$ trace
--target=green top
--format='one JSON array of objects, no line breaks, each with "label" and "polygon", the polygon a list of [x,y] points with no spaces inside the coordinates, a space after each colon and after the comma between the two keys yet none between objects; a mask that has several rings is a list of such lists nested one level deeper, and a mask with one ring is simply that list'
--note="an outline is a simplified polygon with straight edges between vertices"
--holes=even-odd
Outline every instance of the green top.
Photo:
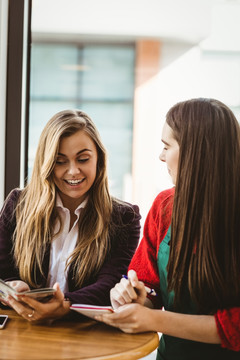
[{"label": "green top", "polygon": [[[239,360],[239,352],[236,352],[221,348],[221,345],[203,343],[194,341],[187,340],[162,334],[158,350],[157,360],[214,360]],[[170,247],[169,245],[171,234],[171,228],[170,226],[164,239],[160,244],[157,261],[159,273],[161,294],[165,310],[173,311],[174,294],[173,290],[169,293],[167,289],[167,263],[168,265]],[[186,291],[186,295],[183,299],[184,307],[182,313],[191,314],[197,314],[196,308],[190,298],[188,291]]]}]

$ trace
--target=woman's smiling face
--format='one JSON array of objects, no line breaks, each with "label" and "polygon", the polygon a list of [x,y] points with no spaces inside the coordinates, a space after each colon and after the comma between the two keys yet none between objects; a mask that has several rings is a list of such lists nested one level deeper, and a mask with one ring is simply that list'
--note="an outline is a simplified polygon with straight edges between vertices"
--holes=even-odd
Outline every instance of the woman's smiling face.
[{"label": "woman's smiling face", "polygon": [[58,152],[55,166],[53,170],[53,176],[54,182],[57,187],[64,206],[69,207],[68,204],[74,203],[77,207],[86,197],[89,190],[92,186],[96,178],[97,164],[98,159],[96,146],[94,142],[84,130],[80,130],[70,136],[61,138],[59,146],[59,152]]},{"label": "woman's smiling face", "polygon": [[162,141],[164,145],[164,147],[159,157],[161,161],[166,162],[167,168],[170,175],[173,183],[175,186],[176,182],[178,166],[179,152],[179,147],[178,143],[174,137],[173,136],[173,132],[170,126],[165,122],[162,133]]}]

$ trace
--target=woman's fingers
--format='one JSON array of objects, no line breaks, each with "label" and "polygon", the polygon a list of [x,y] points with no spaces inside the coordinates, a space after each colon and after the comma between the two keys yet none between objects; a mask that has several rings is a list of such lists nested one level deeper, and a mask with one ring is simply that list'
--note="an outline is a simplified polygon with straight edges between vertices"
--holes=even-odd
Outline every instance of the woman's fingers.
[{"label": "woman's fingers", "polygon": [[33,311],[34,309],[26,304],[16,300],[11,296],[8,296],[8,302],[15,311],[20,315],[27,320],[32,321],[33,319],[32,320],[33,315]]},{"label": "woman's fingers", "polygon": [[130,281],[124,278],[122,278],[120,282],[121,283],[116,284],[116,288],[122,295],[126,303],[128,303],[132,301],[132,300],[137,298],[137,296],[136,292],[134,288],[130,282]]},{"label": "woman's fingers", "polygon": [[70,310],[70,303],[64,300],[64,295],[60,289],[57,282],[53,287],[57,290],[54,294],[53,298],[46,303],[42,303],[27,295],[22,295],[18,297],[19,301],[15,300],[13,297],[9,296],[7,300],[14,310],[24,318],[29,321],[36,321],[49,319],[53,319],[61,317],[67,314]]},{"label": "woman's fingers", "polygon": [[133,270],[129,270],[128,273],[128,278],[137,295],[137,298],[132,301],[135,302],[139,303],[143,305],[146,299],[147,293],[143,282],[138,280],[138,278],[136,272]]},{"label": "woman's fingers", "polygon": [[139,281],[139,280],[135,271],[133,270],[129,270],[128,273],[128,279],[134,289],[136,289],[140,291],[144,291],[145,290],[144,285],[142,281]]},{"label": "woman's fingers", "polygon": [[16,290],[14,291],[21,292],[26,291],[30,290],[30,289],[27,283],[24,282],[20,280],[14,280],[12,281],[7,281],[6,283],[10,286]]},{"label": "woman's fingers", "polygon": [[132,302],[137,302],[141,304],[144,304],[146,297],[146,291],[143,282],[139,281],[136,273],[133,269],[128,272],[128,277],[123,277],[120,282],[116,284],[114,288],[110,291],[110,295],[111,303],[114,309],[116,309],[119,307]]},{"label": "woman's fingers", "polygon": [[139,279],[138,281],[137,273],[133,270],[129,270],[128,273],[128,278],[131,283],[133,287],[137,287],[138,285]]},{"label": "woman's fingers", "polygon": [[56,290],[53,297],[50,301],[46,303],[42,303],[27,295],[22,295],[18,297],[19,301],[18,301],[11,297],[9,297],[9,302],[16,312],[17,312],[22,316],[29,321],[33,321],[40,320],[48,318],[54,318],[58,313],[60,308],[63,307],[64,295],[61,291],[58,284],[55,284],[54,287]]},{"label": "woman's fingers", "polygon": [[123,306],[118,309],[112,314],[105,314],[97,316],[96,320],[102,321],[108,325],[120,328],[123,332],[134,333],[145,331],[149,331],[148,320],[151,310],[139,304],[128,304]]},{"label": "woman's fingers", "polygon": [[64,301],[64,295],[60,288],[59,283],[55,283],[53,286],[54,289],[56,289],[56,293],[55,291],[54,296],[55,299],[60,301]]},{"label": "woman's fingers", "polygon": [[119,284],[118,282],[112,290],[111,288],[110,294],[111,302],[114,309],[118,308],[118,307],[132,302],[132,301],[137,299],[137,293],[128,279],[122,278]]}]

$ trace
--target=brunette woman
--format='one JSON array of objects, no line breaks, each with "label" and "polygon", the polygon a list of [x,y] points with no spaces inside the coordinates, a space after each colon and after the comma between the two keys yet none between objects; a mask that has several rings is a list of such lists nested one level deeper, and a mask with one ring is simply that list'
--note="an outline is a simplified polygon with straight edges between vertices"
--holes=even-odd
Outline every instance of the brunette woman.
[{"label": "brunette woman", "polygon": [[[111,291],[112,304],[117,309],[115,314],[97,318],[128,332],[157,331],[162,333],[157,359],[166,360],[187,360],[240,359],[240,131],[239,124],[231,110],[225,105],[217,100],[200,98],[178,103],[169,110],[163,130],[162,139],[164,147],[159,159],[165,162],[175,187],[160,193],[155,200],[146,219],[143,238],[131,262],[127,279],[123,278]],[[157,296],[147,295],[144,285],[155,289]]]}]

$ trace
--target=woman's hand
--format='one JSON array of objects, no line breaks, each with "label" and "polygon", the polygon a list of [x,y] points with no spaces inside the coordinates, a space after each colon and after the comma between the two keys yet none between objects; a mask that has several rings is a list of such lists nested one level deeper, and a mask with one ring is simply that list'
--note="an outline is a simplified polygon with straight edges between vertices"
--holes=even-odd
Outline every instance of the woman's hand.
[{"label": "woman's hand", "polygon": [[20,292],[26,291],[30,290],[30,288],[28,284],[20,280],[15,280],[13,281],[6,281],[6,285],[7,284],[13,288],[14,288],[15,291]]},{"label": "woman's hand", "polygon": [[[6,285],[7,284],[13,288],[14,288],[14,290],[18,292],[22,292],[30,290],[28,284],[20,280],[16,280],[12,281],[6,281]],[[1,302],[3,305],[11,307],[11,304],[5,299],[6,300],[1,299]]]},{"label": "woman's hand", "polygon": [[103,322],[107,324],[118,328],[127,333],[136,333],[150,331],[160,332],[167,335],[189,340],[213,344],[220,344],[221,342],[218,332],[215,319],[213,315],[197,315],[177,313],[169,311],[154,310],[138,304],[129,304],[120,307],[111,314],[104,314],[96,316],[95,319]]},{"label": "woman's hand", "polygon": [[99,315],[95,317],[96,320],[101,321],[107,324],[118,328],[127,333],[137,333],[141,332],[152,331],[151,324],[152,324],[151,317],[154,316],[154,310],[148,308],[139,304],[130,304],[119,307],[113,314],[105,314]]},{"label": "woman's hand", "polygon": [[114,288],[110,290],[110,297],[112,305],[113,308],[116,309],[123,305],[128,304],[133,302],[135,303],[144,304],[146,299],[147,293],[144,286],[143,282],[139,281],[136,273],[134,270],[130,270],[129,272],[128,270],[128,279],[124,278],[122,278],[120,282],[116,284]]},{"label": "woman's hand", "polygon": [[70,302],[64,300],[64,295],[60,289],[58,282],[52,287],[56,289],[53,297],[50,301],[46,303],[42,303],[26,295],[19,296],[19,301],[15,300],[13,297],[9,296],[8,298],[8,302],[13,309],[24,318],[29,321],[37,321],[47,319],[54,319],[59,318],[67,314],[70,310]]}]

